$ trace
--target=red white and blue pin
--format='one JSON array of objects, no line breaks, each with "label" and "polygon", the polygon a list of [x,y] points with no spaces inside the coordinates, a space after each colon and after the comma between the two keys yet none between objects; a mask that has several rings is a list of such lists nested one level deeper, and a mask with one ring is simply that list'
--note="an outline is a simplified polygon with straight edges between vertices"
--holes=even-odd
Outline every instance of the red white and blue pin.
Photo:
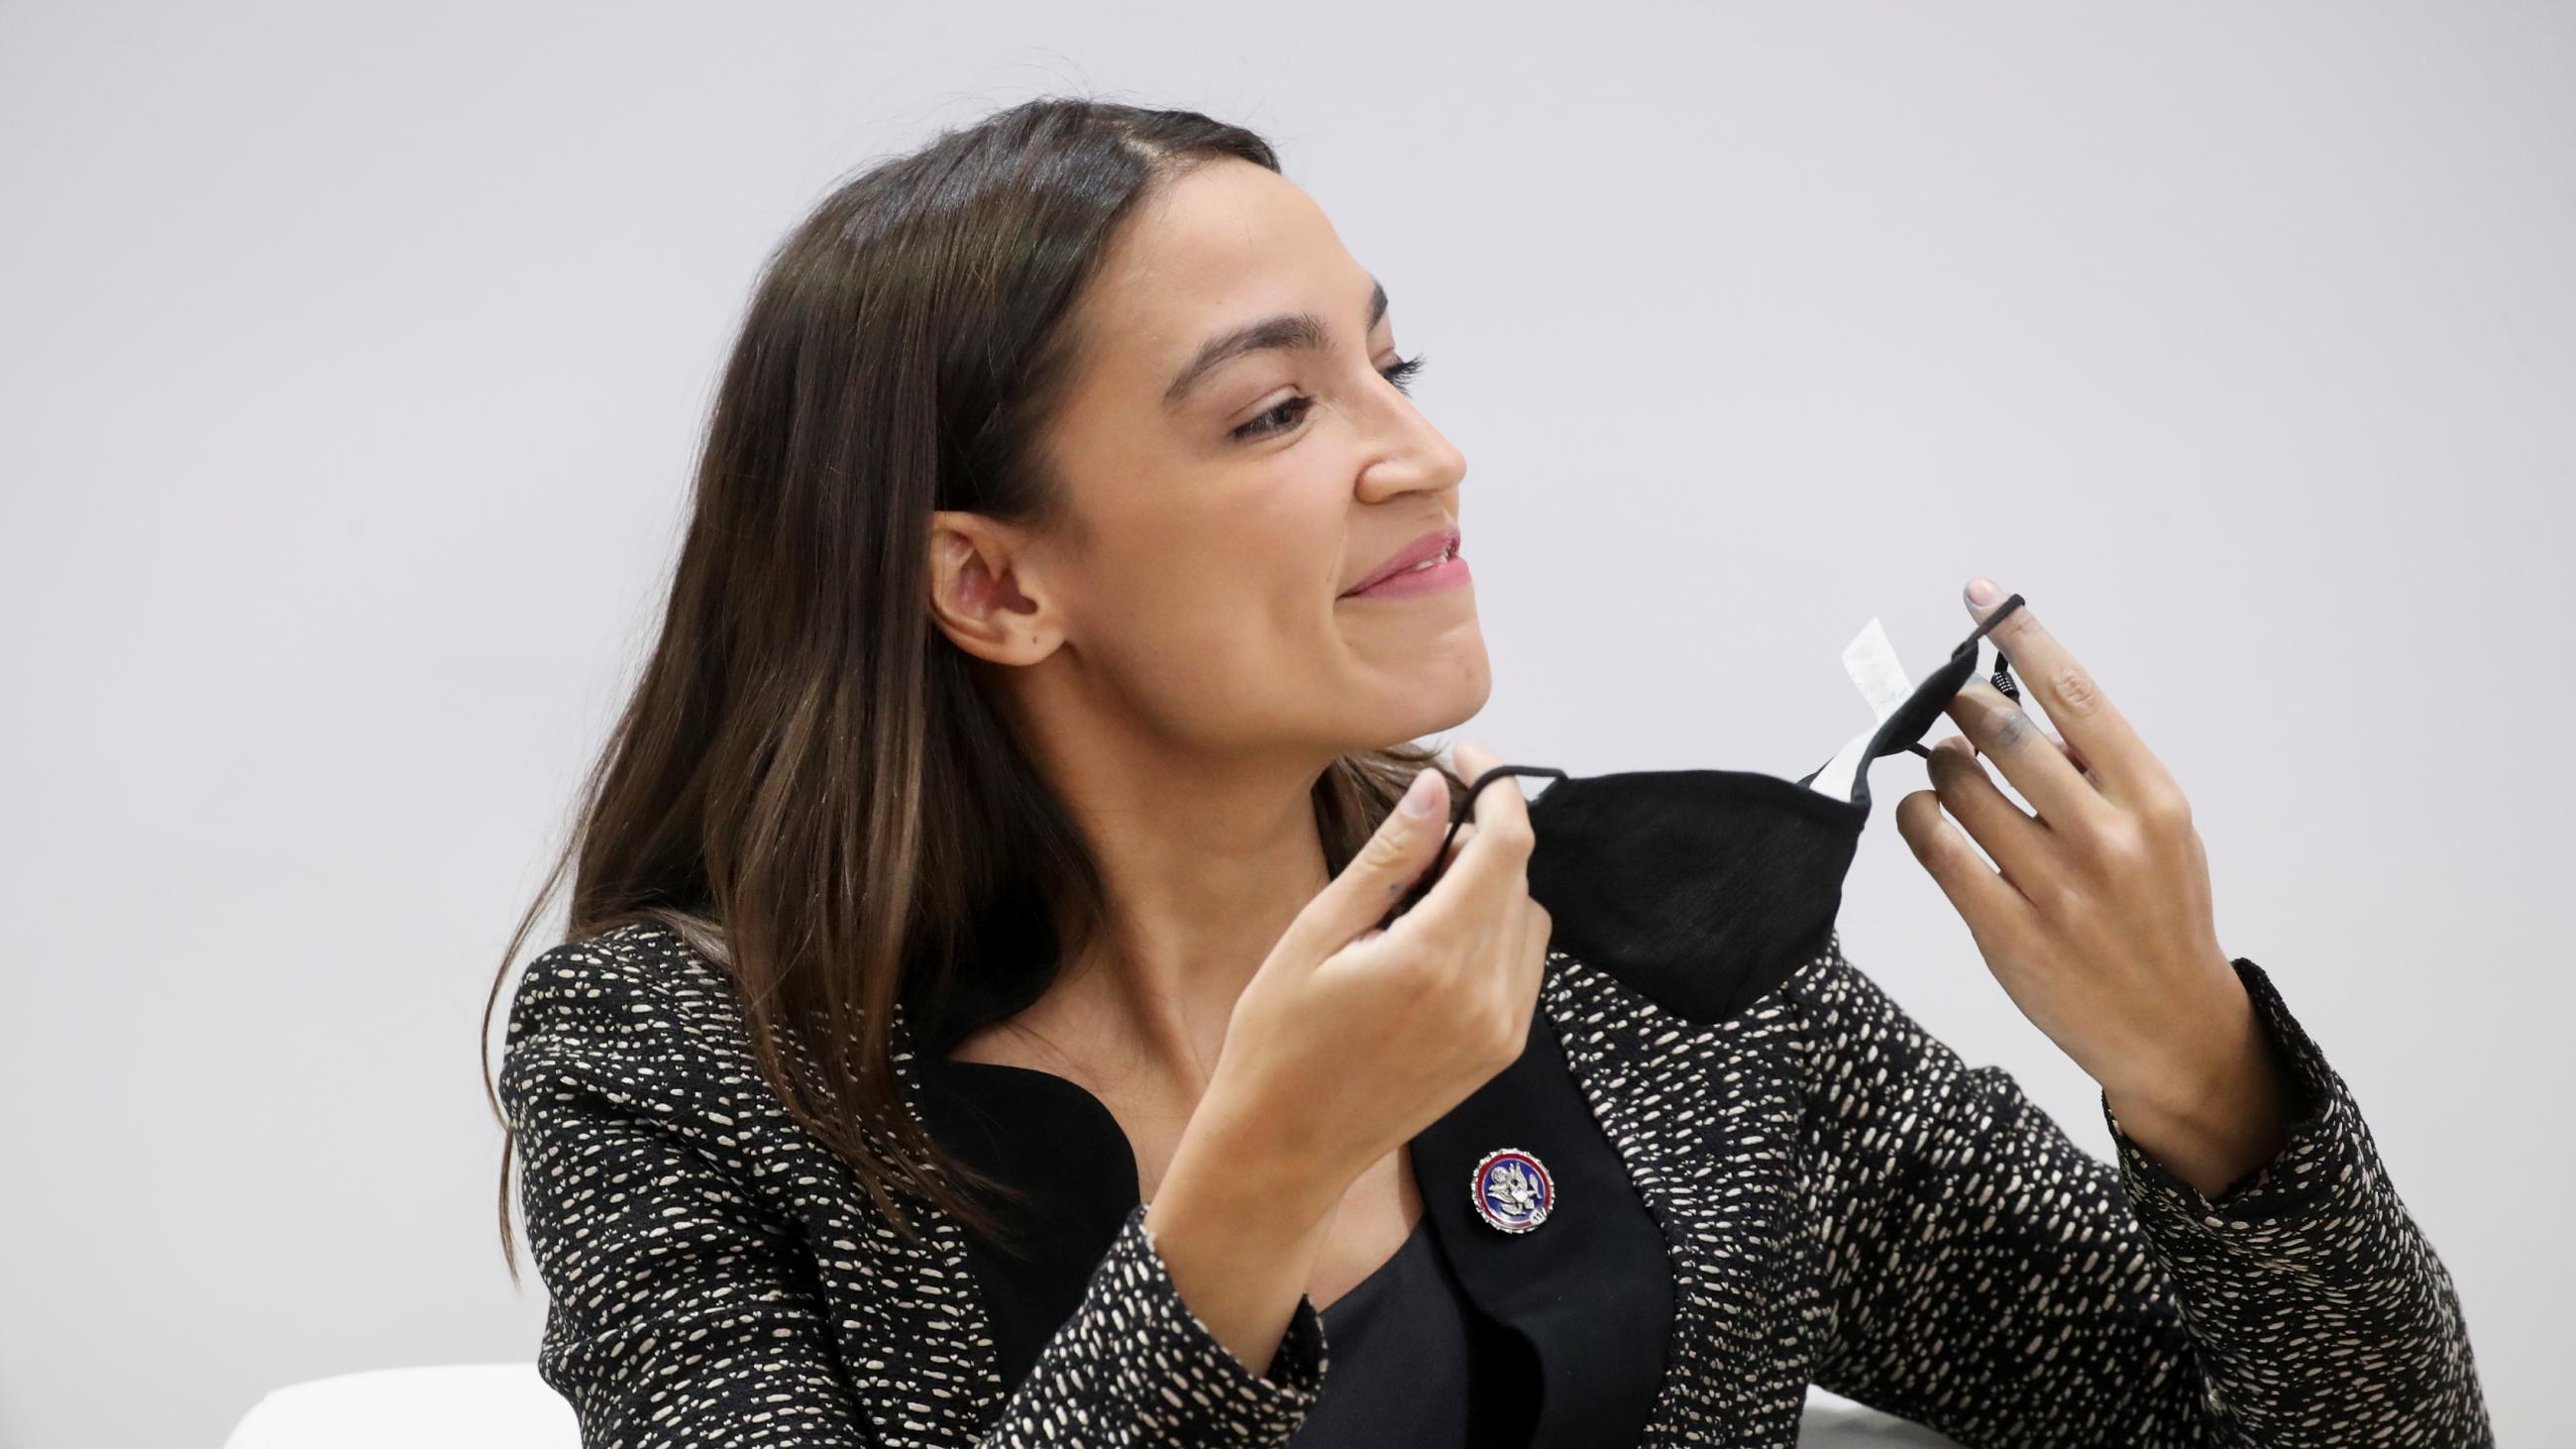
[{"label": "red white and blue pin", "polygon": [[1471,1199],[1479,1216],[1494,1228],[1515,1234],[1530,1231],[1546,1220],[1556,1203],[1552,1175],[1534,1154],[1522,1149],[1504,1146],[1485,1155],[1476,1166],[1471,1184]]}]

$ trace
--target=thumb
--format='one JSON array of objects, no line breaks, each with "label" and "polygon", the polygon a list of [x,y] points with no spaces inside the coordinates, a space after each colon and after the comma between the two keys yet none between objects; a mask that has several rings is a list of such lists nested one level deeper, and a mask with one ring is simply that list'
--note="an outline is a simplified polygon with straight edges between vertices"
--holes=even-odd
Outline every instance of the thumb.
[{"label": "thumb", "polygon": [[1446,777],[1437,766],[1427,766],[1417,774],[1402,797],[1351,861],[1300,913],[1289,930],[1306,949],[1300,953],[1319,960],[1342,948],[1353,937],[1377,925],[1401,898],[1407,887],[1428,867],[1447,833],[1450,792]]}]

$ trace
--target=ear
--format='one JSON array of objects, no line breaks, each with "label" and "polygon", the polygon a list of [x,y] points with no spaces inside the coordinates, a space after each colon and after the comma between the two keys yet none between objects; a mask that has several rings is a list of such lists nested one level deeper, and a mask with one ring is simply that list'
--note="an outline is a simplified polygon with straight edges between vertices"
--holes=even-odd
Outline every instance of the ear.
[{"label": "ear", "polygon": [[928,550],[929,603],[934,621],[947,637],[967,653],[999,664],[1026,665],[1043,658],[1056,647],[1062,630],[1043,601],[1044,591],[1030,582],[1032,554],[1025,532],[969,511],[934,510],[926,542]]}]

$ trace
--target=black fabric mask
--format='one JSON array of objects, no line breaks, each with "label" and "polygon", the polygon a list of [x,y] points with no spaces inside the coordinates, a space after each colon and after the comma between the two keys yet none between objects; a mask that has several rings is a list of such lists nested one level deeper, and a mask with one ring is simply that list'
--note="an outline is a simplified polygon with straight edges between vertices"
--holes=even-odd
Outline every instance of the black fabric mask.
[{"label": "black fabric mask", "polygon": [[[1825,765],[1794,781],[1761,772],[1712,769],[1639,771],[1580,777],[1546,766],[1500,764],[1477,781],[1457,803],[1441,856],[1385,920],[1389,925],[1436,884],[1459,825],[1472,818],[1475,793],[1505,775],[1552,778],[1528,806],[1536,840],[1527,871],[1530,894],[1551,913],[1554,946],[1580,959],[1605,964],[1663,1008],[1695,1020],[1714,1020],[1740,1011],[1824,949],[1839,911],[1841,887],[1869,814],[1868,765],[1902,749],[1930,758],[1920,740],[1977,668],[1979,640],[2026,601],[2016,592],[1995,609],[1880,724],[1862,752],[1848,799],[1810,787]],[[2020,698],[2000,648],[1990,682],[2009,698]]]}]

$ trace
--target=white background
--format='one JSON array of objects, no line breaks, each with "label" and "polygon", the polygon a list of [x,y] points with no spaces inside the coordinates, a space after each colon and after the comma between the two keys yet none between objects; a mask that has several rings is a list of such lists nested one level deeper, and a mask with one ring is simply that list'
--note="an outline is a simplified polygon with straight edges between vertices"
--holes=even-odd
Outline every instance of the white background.
[{"label": "white background", "polygon": [[[2208,845],[2225,948],[2261,961],[2353,1087],[2406,1202],[2456,1276],[2503,1441],[2552,1439],[2569,1298],[2567,1086],[2571,491],[2576,455],[2576,9],[2554,4],[1774,5],[328,6],[0,5],[0,679],[9,961],[0,982],[0,1444],[209,1445],[267,1388],[368,1367],[533,1358],[544,1299],[507,1281],[493,1220],[500,1136],[475,1078],[484,993],[654,624],[710,383],[762,254],[842,175],[1028,95],[1057,90],[1201,109],[1265,133],[1391,293],[1398,345],[1430,359],[1415,396],[1471,460],[1462,507],[1498,688],[1463,736],[1580,773],[1706,765],[1804,774],[1868,720],[1836,654],[1876,614],[1918,677],[1971,627],[1955,590],[1987,571],[2077,651],[2186,787]],[[1972,1061],[2003,1063],[2087,1147],[2109,1148],[2091,1083],[2014,1010],[1887,813],[1923,771],[1887,758],[1842,921],[1851,956]]]}]

